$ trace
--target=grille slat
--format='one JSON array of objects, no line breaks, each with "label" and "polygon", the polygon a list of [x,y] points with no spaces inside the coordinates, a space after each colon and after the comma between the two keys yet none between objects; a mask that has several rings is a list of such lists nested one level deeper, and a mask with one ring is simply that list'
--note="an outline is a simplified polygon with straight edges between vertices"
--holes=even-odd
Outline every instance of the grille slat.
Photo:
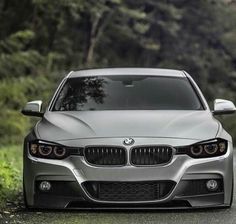
[{"label": "grille slat", "polygon": [[171,160],[172,156],[172,148],[168,146],[142,146],[139,147],[135,147],[131,149],[131,164],[136,165],[156,165],[168,163]]},{"label": "grille slat", "polygon": [[88,193],[94,198],[104,201],[147,201],[158,200],[166,197],[171,191],[174,187],[175,183],[171,181],[145,181],[143,182],[86,182],[83,184]]},{"label": "grille slat", "polygon": [[126,152],[124,148],[114,147],[109,147],[100,146],[96,147],[86,147],[85,150],[85,158],[90,164],[97,165],[125,165],[126,163]]},{"label": "grille slat", "polygon": [[152,149],[152,161],[151,165],[153,165],[155,160],[155,157],[154,148],[150,148]]}]

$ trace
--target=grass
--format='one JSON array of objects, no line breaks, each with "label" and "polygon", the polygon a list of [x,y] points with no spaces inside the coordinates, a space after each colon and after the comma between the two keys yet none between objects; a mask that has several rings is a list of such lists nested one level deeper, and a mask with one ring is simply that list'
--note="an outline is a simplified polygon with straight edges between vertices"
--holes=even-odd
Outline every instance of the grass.
[{"label": "grass", "polygon": [[18,145],[13,145],[15,146],[10,146],[0,147],[0,207],[4,207],[7,201],[9,201],[14,200],[21,190],[22,188],[22,162],[23,164],[22,157],[22,146]]}]

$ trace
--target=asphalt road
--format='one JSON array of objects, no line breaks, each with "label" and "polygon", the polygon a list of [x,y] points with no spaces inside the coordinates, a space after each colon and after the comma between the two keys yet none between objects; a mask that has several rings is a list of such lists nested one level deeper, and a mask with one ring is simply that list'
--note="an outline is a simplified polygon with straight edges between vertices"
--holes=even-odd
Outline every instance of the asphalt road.
[{"label": "asphalt road", "polygon": [[[73,224],[77,223],[90,224],[110,224],[108,223],[117,224],[129,224],[136,223],[149,224],[153,223],[174,224],[202,224],[218,224],[216,223],[225,224],[236,224],[236,189],[234,189],[234,201],[233,205],[231,209],[210,209],[201,210],[163,211],[118,211],[114,212],[104,211],[56,211],[50,212],[40,211],[30,212],[23,209],[18,210],[13,213],[3,214],[3,217],[0,217],[0,224],[5,223],[21,223],[38,224],[36,223],[45,224],[62,224],[66,223]],[[236,150],[235,153],[234,158],[235,164],[234,162],[235,173],[236,175]]]}]

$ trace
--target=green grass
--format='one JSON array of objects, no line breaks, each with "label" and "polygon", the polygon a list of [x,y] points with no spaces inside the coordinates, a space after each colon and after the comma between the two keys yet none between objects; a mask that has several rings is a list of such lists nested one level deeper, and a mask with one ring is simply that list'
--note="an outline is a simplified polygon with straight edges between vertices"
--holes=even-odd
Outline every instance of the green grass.
[{"label": "green grass", "polygon": [[22,188],[22,162],[23,164],[22,157],[22,146],[18,145],[14,145],[16,146],[10,146],[0,147],[0,207],[3,207],[8,199],[9,201],[14,200],[21,190]]}]

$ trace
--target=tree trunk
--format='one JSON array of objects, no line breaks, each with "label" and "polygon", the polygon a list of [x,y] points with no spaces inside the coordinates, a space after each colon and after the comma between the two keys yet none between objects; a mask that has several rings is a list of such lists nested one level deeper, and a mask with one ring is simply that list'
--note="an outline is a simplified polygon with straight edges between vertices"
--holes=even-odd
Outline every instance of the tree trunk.
[{"label": "tree trunk", "polygon": [[87,50],[87,53],[85,61],[85,65],[90,66],[92,65],[94,52],[95,46],[96,46],[97,38],[92,37],[91,39],[90,37],[90,41],[89,46]]},{"label": "tree trunk", "polygon": [[91,66],[92,64],[94,52],[94,49],[96,45],[97,39],[97,30],[99,30],[99,22],[101,19],[102,15],[101,13],[101,16],[97,17],[96,18],[92,23],[89,37],[87,49],[85,57],[85,65],[87,66]]},{"label": "tree trunk", "polygon": [[94,21],[92,21],[89,37],[87,49],[85,55],[84,64],[87,68],[88,67],[93,65],[94,51],[97,43],[102,32],[107,24],[109,20],[109,18],[112,14],[112,10],[108,12],[106,11],[105,11],[95,18]]}]

